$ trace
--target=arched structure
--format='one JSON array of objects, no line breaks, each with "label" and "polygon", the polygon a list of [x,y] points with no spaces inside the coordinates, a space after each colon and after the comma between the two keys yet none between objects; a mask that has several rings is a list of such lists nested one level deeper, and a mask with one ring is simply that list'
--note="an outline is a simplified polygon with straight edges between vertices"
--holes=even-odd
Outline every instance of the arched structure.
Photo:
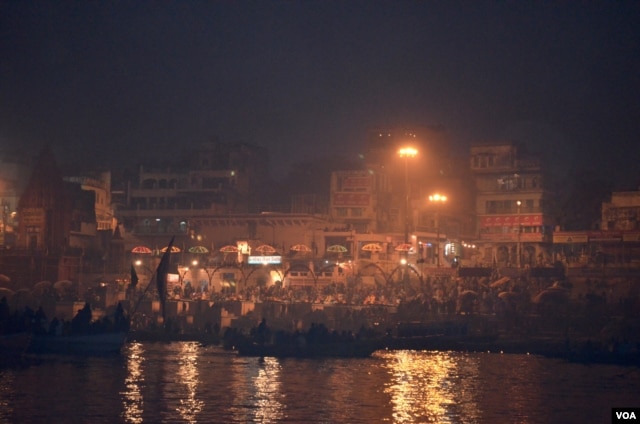
[{"label": "arched structure", "polygon": [[297,270],[301,269],[309,272],[311,275],[313,279],[314,285],[317,285],[317,277],[316,273],[307,265],[298,263],[292,265],[284,272],[283,277],[283,282],[286,277],[290,275],[292,271],[294,272]]},{"label": "arched structure", "polygon": [[387,275],[383,268],[382,268],[378,265],[376,263],[370,262],[363,266],[359,267],[358,272],[356,275],[356,280],[362,279],[360,278],[364,276],[362,275],[362,271],[368,268],[374,268],[378,271],[380,272],[384,279],[386,284],[389,284],[390,280],[390,276]]},{"label": "arched structure", "polygon": [[281,283],[284,279],[285,274],[283,274],[281,269],[278,267],[271,265],[260,265],[262,266],[257,266],[252,269],[245,277],[245,287],[249,286],[248,285],[249,278],[255,273],[259,271],[264,271],[266,270],[268,272],[273,271],[277,272],[280,277],[280,279]]},{"label": "arched structure", "polygon": [[392,279],[395,273],[404,270],[402,269],[407,269],[411,272],[412,272],[417,276],[421,286],[425,285],[424,284],[424,281],[420,272],[416,269],[410,264],[407,264],[403,265],[399,265],[390,273],[388,283],[392,282]]}]

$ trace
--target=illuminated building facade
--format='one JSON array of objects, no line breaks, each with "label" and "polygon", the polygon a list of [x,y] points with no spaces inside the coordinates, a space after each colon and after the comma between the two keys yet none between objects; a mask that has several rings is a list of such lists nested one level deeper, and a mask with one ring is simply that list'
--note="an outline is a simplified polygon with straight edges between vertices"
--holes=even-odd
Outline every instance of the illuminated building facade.
[{"label": "illuminated building facade", "polygon": [[116,206],[116,216],[123,225],[125,232],[146,239],[151,245],[165,243],[169,234],[184,237],[193,235],[199,229],[190,223],[192,217],[205,215],[218,216],[233,214],[244,214],[255,211],[268,175],[267,153],[265,149],[244,144],[229,144],[213,142],[201,145],[184,159],[172,161],[170,165],[153,167],[140,166],[137,175],[129,176],[122,176],[120,182],[116,183],[113,195]]},{"label": "illuminated building facade", "polygon": [[546,181],[541,161],[539,157],[528,152],[523,147],[513,143],[505,143],[476,144],[470,148],[470,169],[474,180],[476,222],[478,233],[477,239],[482,263],[486,265],[493,264],[499,266],[534,266],[549,259],[552,238],[553,224],[548,208],[551,193],[545,185]]}]

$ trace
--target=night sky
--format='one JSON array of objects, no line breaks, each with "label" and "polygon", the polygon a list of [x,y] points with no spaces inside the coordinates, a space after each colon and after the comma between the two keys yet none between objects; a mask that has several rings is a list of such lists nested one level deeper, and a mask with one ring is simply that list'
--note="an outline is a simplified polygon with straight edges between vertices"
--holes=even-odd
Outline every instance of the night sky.
[{"label": "night sky", "polygon": [[286,172],[290,167],[276,164],[281,157],[292,163],[336,151],[354,159],[363,148],[368,129],[377,126],[444,125],[458,151],[466,152],[470,143],[488,140],[517,140],[556,158],[552,163],[560,170],[590,168],[619,182],[638,181],[640,145],[640,1],[328,1],[43,1],[0,1],[0,143],[19,143],[36,148],[50,142],[61,161],[80,158],[88,162],[107,160],[112,165],[160,156],[172,157],[174,153],[217,137],[222,142],[242,142],[269,147],[273,171]]}]

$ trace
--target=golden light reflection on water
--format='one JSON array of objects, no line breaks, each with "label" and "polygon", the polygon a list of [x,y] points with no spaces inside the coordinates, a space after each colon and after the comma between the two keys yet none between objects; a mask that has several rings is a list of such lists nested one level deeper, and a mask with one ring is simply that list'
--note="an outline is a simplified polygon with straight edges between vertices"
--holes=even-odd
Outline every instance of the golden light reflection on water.
[{"label": "golden light reflection on water", "polygon": [[131,343],[128,348],[127,375],[125,379],[125,386],[126,390],[122,393],[123,405],[123,417],[126,423],[142,423],[143,404],[144,402],[141,390],[144,383],[144,376],[142,371],[142,367],[144,359],[144,349],[142,344],[138,343]]},{"label": "golden light reflection on water", "polygon": [[255,389],[255,404],[257,408],[254,421],[264,423],[271,423],[280,421],[284,417],[283,410],[283,406],[278,399],[278,395],[280,392],[280,379],[281,365],[279,361],[274,358],[268,357],[261,360],[262,367],[259,370],[257,375],[253,381]]},{"label": "golden light reflection on water", "polygon": [[197,422],[198,413],[202,411],[204,405],[204,401],[198,398],[199,375],[198,366],[198,357],[201,349],[197,343],[183,343],[179,354],[180,364],[178,371],[178,382],[184,385],[186,389],[185,397],[180,399],[180,405],[177,410],[186,422],[193,423]]},{"label": "golden light reflection on water", "polygon": [[455,356],[445,352],[396,351],[384,354],[389,359],[386,363],[391,377],[385,388],[385,392],[390,396],[393,409],[393,422],[398,423],[431,422],[443,423],[460,422],[478,422],[481,412],[475,398],[478,370],[477,361],[471,358],[461,359],[459,354]]}]

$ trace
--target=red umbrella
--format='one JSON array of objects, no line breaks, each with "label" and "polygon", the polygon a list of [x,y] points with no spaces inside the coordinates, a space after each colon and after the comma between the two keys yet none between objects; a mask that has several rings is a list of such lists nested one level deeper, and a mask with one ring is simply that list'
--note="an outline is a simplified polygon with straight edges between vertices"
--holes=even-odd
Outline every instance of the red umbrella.
[{"label": "red umbrella", "polygon": [[238,252],[238,248],[236,246],[230,245],[225,245],[219,249],[220,252],[227,253],[236,253]]},{"label": "red umbrella", "polygon": [[[171,253],[177,253],[181,251],[181,249],[175,246],[171,246]],[[168,246],[166,246],[161,249],[161,252],[166,252],[168,248]]]},{"label": "red umbrella", "polygon": [[264,244],[255,248],[254,250],[262,254],[270,254],[276,252],[276,249],[270,245]]},{"label": "red umbrella", "polygon": [[404,243],[399,245],[395,248],[396,251],[409,252],[414,247],[410,244],[408,243]]},{"label": "red umbrella", "polygon": [[383,248],[377,243],[370,243],[366,244],[361,248],[363,251],[378,252],[382,251]]},{"label": "red umbrella", "polygon": [[135,246],[131,251],[131,253],[140,254],[150,254],[153,252],[152,251],[149,247],[143,246]]}]

